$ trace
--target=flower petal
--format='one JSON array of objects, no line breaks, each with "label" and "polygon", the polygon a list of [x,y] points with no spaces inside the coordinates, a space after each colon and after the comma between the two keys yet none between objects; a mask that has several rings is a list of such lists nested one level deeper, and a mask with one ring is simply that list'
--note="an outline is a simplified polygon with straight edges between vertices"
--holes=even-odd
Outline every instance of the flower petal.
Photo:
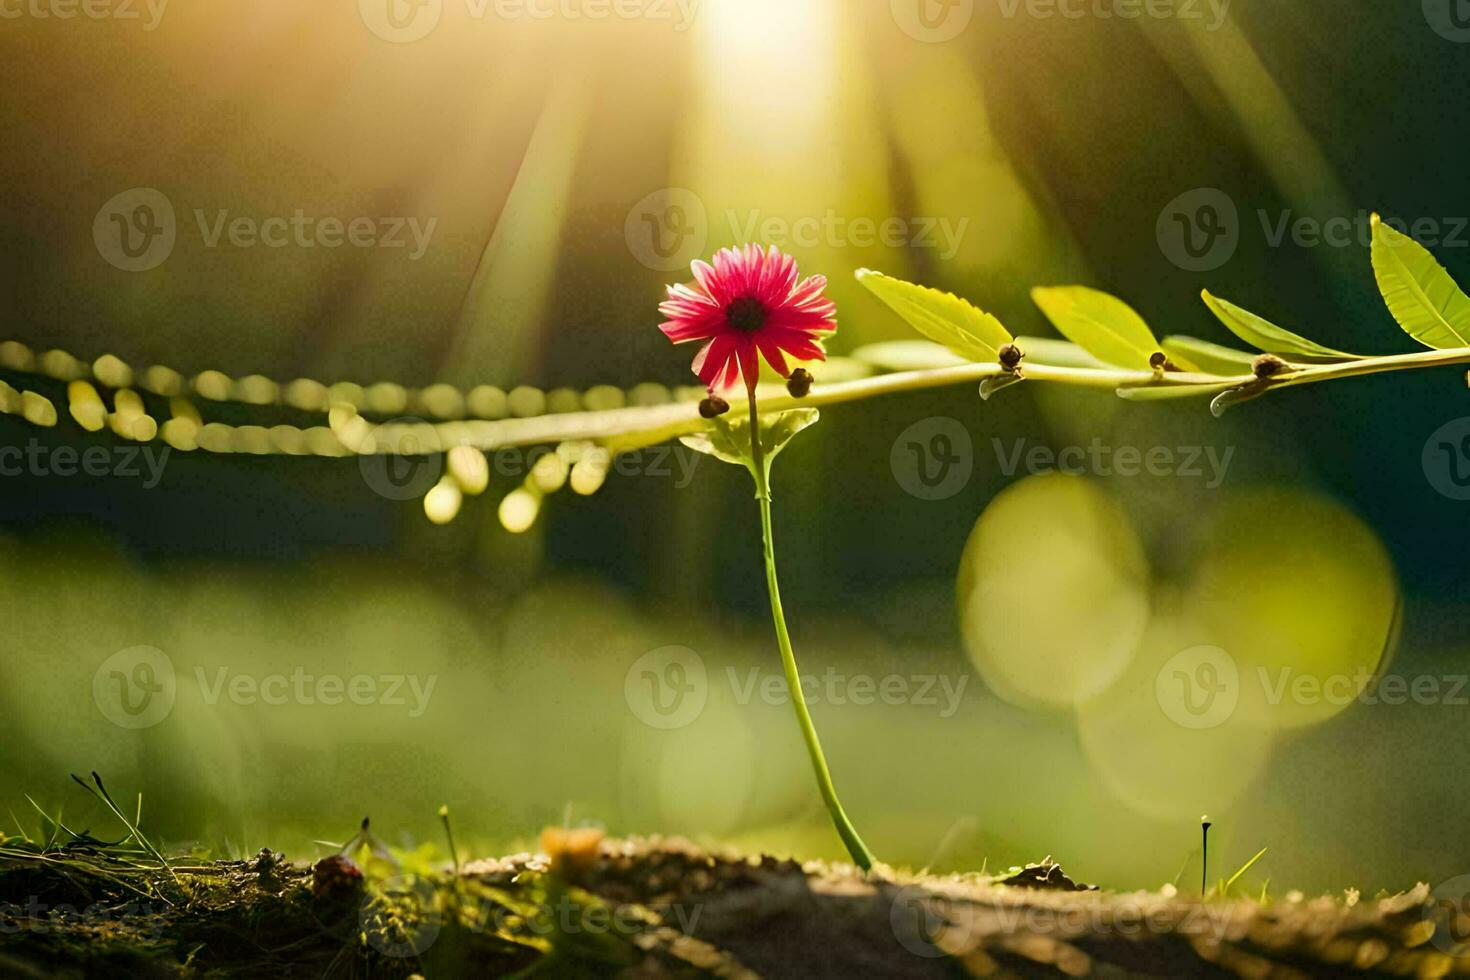
[{"label": "flower petal", "polygon": [[827,285],[827,280],[825,276],[815,275],[802,282],[790,291],[787,302],[791,306],[801,306],[822,298],[823,293]]},{"label": "flower petal", "polygon": [[770,341],[780,349],[800,360],[826,360],[825,349],[819,340],[807,335],[791,331],[782,331],[769,334]]},{"label": "flower petal", "polygon": [[701,260],[695,260],[691,265],[691,270],[698,285],[711,299],[718,303],[720,281],[721,277],[716,268]]},{"label": "flower petal", "polygon": [[[826,295],[827,279],[821,275],[801,279],[796,260],[778,248],[750,242],[717,251],[709,260],[690,263],[694,282],[667,286],[667,299],[658,307],[666,320],[659,327],[673,343],[705,342],[693,363],[694,371],[710,389],[732,387],[743,379],[750,387],[756,383],[762,359],[783,376],[789,376],[791,356],[809,361],[826,359],[821,339],[837,331],[836,306]],[[731,322],[729,312],[733,302],[751,300],[766,312],[758,328],[742,313],[740,324]]]},{"label": "flower petal", "polygon": [[790,371],[779,345],[772,335],[764,333],[756,337],[756,342],[761,354],[774,370],[783,377],[789,377]]},{"label": "flower petal", "polygon": [[718,313],[695,317],[676,317],[660,325],[660,330],[675,344],[712,338],[721,333],[724,327],[723,319]]},{"label": "flower petal", "polygon": [[742,338],[744,342],[738,345],[739,368],[747,387],[752,389],[759,378],[759,360],[755,342],[749,338]]},{"label": "flower petal", "polygon": [[734,358],[736,342],[729,334],[723,334],[713,339],[701,349],[694,359],[692,369],[709,388],[717,387],[716,383],[723,374],[727,374],[736,363]]},{"label": "flower petal", "polygon": [[675,301],[717,306],[703,287],[698,285],[692,286],[681,283],[667,285],[666,290],[670,301]]}]

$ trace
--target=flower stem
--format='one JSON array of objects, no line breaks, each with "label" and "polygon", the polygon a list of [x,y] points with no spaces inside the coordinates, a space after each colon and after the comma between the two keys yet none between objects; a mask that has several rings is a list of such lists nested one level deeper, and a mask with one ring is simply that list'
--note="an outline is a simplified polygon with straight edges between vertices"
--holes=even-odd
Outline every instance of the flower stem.
[{"label": "flower stem", "polygon": [[749,389],[750,427],[753,468],[761,516],[765,567],[770,606],[791,701],[823,799],[837,831],[854,862],[865,871],[872,869],[874,858],[847,816],[837,795],[821,745],[802,692],[802,685],[781,602],[775,558],[769,472],[764,456],[754,386]]}]

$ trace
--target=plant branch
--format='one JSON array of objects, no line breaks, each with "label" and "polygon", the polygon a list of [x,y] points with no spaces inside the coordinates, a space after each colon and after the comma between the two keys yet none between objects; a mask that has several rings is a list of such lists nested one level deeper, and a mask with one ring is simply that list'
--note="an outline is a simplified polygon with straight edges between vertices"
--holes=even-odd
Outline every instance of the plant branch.
[{"label": "plant branch", "polygon": [[[410,433],[426,455],[447,451],[452,446],[467,445],[486,450],[572,441],[598,442],[616,452],[631,451],[705,429],[693,400],[668,404],[493,420],[476,419],[427,425],[375,424],[347,404],[332,413],[329,424],[341,446],[333,455],[386,453],[404,444],[399,437]],[[1205,374],[1055,365],[1028,359],[1017,375],[1024,380],[1112,390],[1131,400],[1184,397],[1211,397],[1240,388],[1257,395],[1276,389],[1383,373],[1470,364],[1470,346],[1328,363],[1288,363],[1288,368],[1264,383],[1249,373],[1227,376]],[[803,405],[824,406],[955,385],[975,384],[1009,375],[1006,369],[996,362],[976,362],[936,368],[884,374],[851,381],[817,385],[800,403],[780,385],[760,388],[763,411],[775,412]],[[429,430],[439,435],[437,447],[421,438]],[[0,413],[9,410],[0,398]]]},{"label": "plant branch", "polygon": [[[619,450],[632,450],[702,430],[707,426],[692,402],[654,406],[469,424],[470,444],[486,449],[572,440],[617,441]],[[1068,367],[1027,362],[1019,373],[1026,380],[1100,389],[1113,389],[1124,398],[1171,397],[1205,397],[1261,383],[1253,374],[1224,376],[1195,373]],[[770,413],[801,406],[829,406],[890,395],[979,382],[1009,373],[999,363],[970,363],[946,367],[902,372],[816,386],[805,399],[794,399],[781,385],[760,388],[762,411]],[[1454,348],[1325,364],[1289,363],[1289,369],[1270,379],[1265,388],[1276,389],[1383,373],[1470,364],[1470,348]],[[396,445],[387,425],[379,430],[378,445]]]}]

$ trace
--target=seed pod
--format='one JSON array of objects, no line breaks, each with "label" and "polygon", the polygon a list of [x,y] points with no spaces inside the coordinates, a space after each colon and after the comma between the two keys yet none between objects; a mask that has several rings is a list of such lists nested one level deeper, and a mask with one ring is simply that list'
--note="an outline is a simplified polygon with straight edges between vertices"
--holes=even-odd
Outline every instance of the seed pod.
[{"label": "seed pod", "polygon": [[319,901],[329,901],[354,895],[363,885],[363,873],[357,865],[343,854],[328,856],[317,862],[313,869],[312,895]]},{"label": "seed pod", "polygon": [[700,402],[699,413],[704,419],[712,419],[730,412],[730,404],[723,399],[715,395],[711,395]]},{"label": "seed pod", "polygon": [[814,379],[810,372],[803,368],[797,368],[791,374],[787,382],[787,389],[791,396],[798,399],[806,397],[810,392]]},{"label": "seed pod", "polygon": [[1262,379],[1270,378],[1289,370],[1289,365],[1278,356],[1270,354],[1263,354],[1255,359],[1252,363],[1252,370],[1256,377]]}]

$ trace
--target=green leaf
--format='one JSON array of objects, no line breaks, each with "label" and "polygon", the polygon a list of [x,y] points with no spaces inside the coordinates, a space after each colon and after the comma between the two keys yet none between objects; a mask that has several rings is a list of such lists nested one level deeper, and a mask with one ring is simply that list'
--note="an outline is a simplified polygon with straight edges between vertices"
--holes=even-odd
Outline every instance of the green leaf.
[{"label": "green leaf", "polygon": [[[791,366],[803,364],[825,384],[831,384],[862,379],[873,376],[876,372],[873,365],[849,356],[829,355],[825,361],[817,362],[801,362],[794,358],[789,358],[788,363],[796,362]],[[781,380],[777,375],[776,380]]]},{"label": "green leaf", "polygon": [[750,455],[750,445],[748,437],[748,425],[742,430],[743,442],[738,442],[733,438],[729,426],[713,426],[701,432],[680,436],[680,442],[689,449],[718,459],[724,462],[751,468]]},{"label": "green leaf", "polygon": [[969,362],[942,345],[931,341],[918,339],[882,342],[863,346],[852,352],[851,357],[884,371],[901,372],[942,368],[962,365]]},{"label": "green leaf", "polygon": [[906,282],[871,270],[861,269],[855,275],[860,282],[920,333],[968,361],[981,362],[998,360],[1000,349],[1014,339],[999,320],[952,294]]},{"label": "green leaf", "polygon": [[1269,847],[1264,847],[1253,856],[1253,857],[1225,882],[1220,892],[1221,897],[1227,896],[1230,890],[1242,876],[1250,870],[1268,851]]},{"label": "green leaf", "polygon": [[[884,371],[897,372],[934,369],[959,366],[970,362],[941,345],[928,340],[915,339],[883,342],[866,345],[852,352],[851,357]],[[1015,337],[1013,341],[1025,354],[1027,362],[1052,366],[1105,370],[1111,367],[1077,345],[1056,337]]]},{"label": "green leaf", "polygon": [[1162,348],[1172,361],[1178,362],[1185,359],[1198,366],[1203,373],[1228,377],[1251,374],[1253,362],[1256,355],[1186,336],[1170,336],[1163,339]]},{"label": "green leaf", "polygon": [[1064,336],[1107,364],[1132,369],[1151,370],[1150,358],[1161,349],[1150,328],[1140,315],[1122,300],[1107,293],[1081,286],[1039,287],[1032,290],[1032,298]]},{"label": "green leaf", "polygon": [[[742,465],[754,475],[754,468],[749,420],[743,416],[733,419],[723,416],[713,420],[709,428],[701,432],[680,436],[680,442],[690,449],[735,465]],[[816,423],[821,416],[816,408],[800,408],[761,417],[761,444],[767,468],[798,433]]]},{"label": "green leaf", "polygon": [[1079,346],[1071,342],[1048,337],[1034,337],[1024,336],[1017,338],[1015,342],[1024,353],[1027,362],[1051,366],[1103,370],[1110,369],[1109,365],[1098,359]]},{"label": "green leaf", "polygon": [[797,434],[815,424],[820,419],[820,411],[814,408],[801,408],[784,411],[774,416],[766,416],[761,419],[761,444],[767,461],[772,460],[782,451]]},{"label": "green leaf", "polygon": [[1378,215],[1373,214],[1372,260],[1377,282],[1392,315],[1407,333],[1427,347],[1441,349],[1470,346],[1470,299],[1426,249],[1414,240],[1383,223]]},{"label": "green leaf", "polygon": [[1339,361],[1361,359],[1360,355],[1351,354],[1325,347],[1274,324],[1259,316],[1211,294],[1207,289],[1201,293],[1204,302],[1215,316],[1237,337],[1264,352],[1300,359]]}]

